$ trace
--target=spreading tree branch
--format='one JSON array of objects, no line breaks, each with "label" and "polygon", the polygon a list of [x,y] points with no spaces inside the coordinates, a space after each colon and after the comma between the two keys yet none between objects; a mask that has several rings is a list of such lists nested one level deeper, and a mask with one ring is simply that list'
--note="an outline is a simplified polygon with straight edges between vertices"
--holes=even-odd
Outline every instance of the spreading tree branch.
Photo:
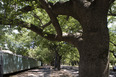
[{"label": "spreading tree branch", "polygon": [[116,16],[116,14],[112,13],[109,13],[108,16]]},{"label": "spreading tree branch", "polygon": [[[40,27],[40,28],[32,24],[29,24],[23,21],[16,19],[12,20],[12,19],[8,21],[7,20],[7,25],[11,25],[14,24],[9,22],[13,22],[11,21],[15,22],[15,25],[20,25],[18,26],[24,27],[31,30],[35,32],[41,36],[49,40],[54,41],[64,41],[77,44],[77,41],[80,41],[77,39],[81,38],[77,35],[75,35],[71,34],[73,35],[67,34],[68,35],[63,35],[62,32],[61,28],[57,19],[57,15],[61,15],[74,16],[75,12],[76,13],[73,8],[73,4],[76,2],[71,2],[74,0],[66,1],[68,2],[58,3],[57,1],[57,3],[53,5],[49,5],[49,3],[46,3],[45,0],[38,0],[41,2],[42,9],[45,9],[49,16],[51,20],[52,21],[50,21],[46,24],[42,26],[43,28]],[[44,27],[45,27],[51,24],[52,23],[56,30],[57,34],[58,35],[52,34],[50,34],[46,32],[43,32]],[[32,11],[34,8],[31,6],[25,6],[24,8],[20,9],[21,12],[25,12]],[[78,6],[79,12],[80,10]],[[0,23],[2,23],[1,20]],[[40,8],[41,8],[41,7],[37,7]],[[75,10],[77,9],[76,7]],[[26,9],[27,7],[27,11]],[[4,24],[6,24],[5,22]]]},{"label": "spreading tree branch", "polygon": [[53,22],[50,21],[44,25],[43,25],[42,21],[39,17],[39,15],[38,17],[35,13],[34,16],[35,18],[39,19],[40,22],[43,26],[40,27],[43,29],[51,24]]},{"label": "spreading tree branch", "polygon": [[19,11],[24,12],[22,13],[26,13],[30,11],[34,10],[33,7],[28,5],[29,6],[26,6],[18,10]]},{"label": "spreading tree branch", "polygon": [[108,13],[108,16],[116,16],[116,14],[114,13],[112,13],[111,6]]},{"label": "spreading tree branch", "polygon": [[115,0],[109,0],[109,4],[111,5]]},{"label": "spreading tree branch", "polygon": [[[114,56],[116,59],[116,55],[114,51],[110,50],[111,54],[112,52]],[[116,45],[116,44],[111,41],[109,42],[112,43],[115,47]]]},{"label": "spreading tree branch", "polygon": [[52,22],[50,20],[49,22],[42,26],[40,27],[44,29],[45,27],[49,26]]},{"label": "spreading tree branch", "polygon": [[116,44],[111,41],[109,42],[112,43],[115,47],[116,45]]},{"label": "spreading tree branch", "polygon": [[113,53],[113,55],[116,59],[116,55],[115,52],[110,50],[111,53]]},{"label": "spreading tree branch", "polygon": [[[54,4],[50,2],[46,4],[50,5],[50,7],[51,7],[53,12],[55,13],[53,14],[60,15],[66,15],[71,16],[75,15],[71,12],[73,12],[73,4],[71,0],[70,1],[62,2],[58,2]],[[34,10],[33,6],[30,6],[28,5],[26,6],[21,9],[19,9],[20,11],[25,12],[26,12]],[[38,4],[37,8],[46,9],[42,6],[46,6],[44,5],[43,5],[38,2],[37,4]],[[37,0],[32,0],[35,1],[37,2]],[[25,0],[28,1],[30,0]],[[44,1],[46,0],[42,0]],[[41,0],[40,1],[41,3]],[[59,6],[60,6],[60,7],[59,8]]]},{"label": "spreading tree branch", "polygon": [[53,25],[54,26],[57,33],[58,37],[62,37],[62,31],[56,16],[53,12],[49,4],[45,2],[47,1],[44,0],[39,0],[41,3],[44,9],[45,9],[49,16]]},{"label": "spreading tree branch", "polygon": [[70,0],[71,1],[63,2],[58,2],[51,6],[53,11],[56,15],[62,15],[73,16],[74,15],[73,12],[73,2]]},{"label": "spreading tree branch", "polygon": [[40,23],[43,25],[42,21],[39,16],[38,17],[35,13],[34,16],[34,17],[38,19],[39,19]]},{"label": "spreading tree branch", "polygon": [[[76,40],[77,42],[77,39],[81,38],[79,36],[81,35],[75,35],[65,34],[61,36],[63,37],[58,37],[58,36],[54,34],[50,34],[46,32],[43,32],[43,30],[40,26],[40,28],[32,24],[27,23],[21,20],[17,19],[11,20],[13,19],[6,19],[9,21],[4,22],[3,23],[1,19],[0,24],[5,25],[15,25],[29,29],[43,37],[49,40],[54,41],[65,41],[70,43],[74,43]],[[13,22],[12,23],[12,21],[13,21]],[[13,23],[14,22],[16,23]],[[45,25],[46,25],[46,24],[45,23]],[[77,36],[78,36],[78,37],[77,38]],[[73,39],[73,42],[72,41]]]},{"label": "spreading tree branch", "polygon": [[[21,26],[31,30],[35,32],[41,36],[49,40],[54,41],[65,41],[70,43],[75,43],[75,41],[77,41],[80,37],[81,36],[75,37],[75,35],[69,35],[69,34],[67,35],[63,35],[63,36],[59,38],[59,37],[53,34],[48,34],[50,33],[43,32],[43,29],[39,28],[36,26],[32,24],[31,23],[30,27],[26,26],[29,24],[24,25],[26,24],[23,25]],[[21,23],[22,23],[22,22],[21,21]],[[76,36],[77,36],[77,35],[76,34]],[[73,42],[72,41],[73,39]]]}]

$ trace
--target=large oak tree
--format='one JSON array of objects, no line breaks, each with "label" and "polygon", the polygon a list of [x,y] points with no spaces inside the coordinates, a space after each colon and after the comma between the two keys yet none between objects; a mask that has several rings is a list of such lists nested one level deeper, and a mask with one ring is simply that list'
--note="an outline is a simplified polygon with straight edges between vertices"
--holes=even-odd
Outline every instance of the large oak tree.
[{"label": "large oak tree", "polygon": [[[109,67],[108,53],[109,49],[109,34],[107,26],[107,18],[108,10],[110,6],[114,1],[115,0],[71,0],[64,2],[57,2],[53,4],[54,3],[49,2],[46,0],[32,0],[30,1],[35,1],[36,5],[37,3],[36,8],[40,8],[45,10],[47,13],[50,19],[50,21],[46,24],[40,27],[39,25],[39,27],[36,25],[22,21],[20,17],[14,18],[12,17],[22,13],[26,13],[35,9],[33,5],[24,5],[26,6],[22,8],[17,10],[17,9],[14,11],[19,12],[14,14],[13,16],[13,12],[11,18],[9,17],[8,16],[7,21],[6,23],[4,18],[1,18],[2,17],[5,17],[3,16],[0,17],[1,19],[0,22],[2,24],[12,25],[16,24],[20,26],[24,27],[31,30],[35,32],[41,36],[49,40],[54,41],[65,41],[70,43],[74,45],[79,51],[80,56],[79,77],[108,77]],[[59,20],[56,18],[60,15],[65,15],[68,17],[70,16],[77,20],[81,24],[82,30],[83,31],[82,34],[76,33],[71,34],[67,33],[63,34],[63,31],[59,23]],[[51,23],[54,27],[56,31],[56,34],[53,33],[53,34],[45,32],[44,33],[44,28],[50,25]],[[29,2],[29,0],[23,0],[21,1],[25,1]],[[35,17],[39,19],[40,18],[35,15]],[[12,21],[14,22],[16,23],[12,23]],[[12,8],[14,7],[13,5]],[[17,11],[22,11],[20,12]]]}]

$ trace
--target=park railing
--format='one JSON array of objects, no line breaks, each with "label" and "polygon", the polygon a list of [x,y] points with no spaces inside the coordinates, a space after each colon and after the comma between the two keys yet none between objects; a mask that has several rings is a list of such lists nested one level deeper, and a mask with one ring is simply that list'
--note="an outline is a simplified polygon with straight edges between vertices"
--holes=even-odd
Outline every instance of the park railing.
[{"label": "park railing", "polygon": [[27,57],[19,55],[18,55],[7,53],[0,51],[0,71],[1,69],[0,73],[3,74],[8,74],[20,71],[29,69],[34,68],[40,66],[41,66],[41,62],[36,60],[32,58]]}]

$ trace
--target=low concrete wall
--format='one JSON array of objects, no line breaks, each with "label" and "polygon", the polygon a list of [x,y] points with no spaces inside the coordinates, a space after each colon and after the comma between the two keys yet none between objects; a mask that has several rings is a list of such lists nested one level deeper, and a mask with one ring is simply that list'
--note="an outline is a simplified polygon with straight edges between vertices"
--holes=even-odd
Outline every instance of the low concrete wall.
[{"label": "low concrete wall", "polygon": [[36,60],[32,58],[26,57],[20,56],[22,55],[17,55],[6,53],[0,52],[0,53],[2,56],[2,63],[3,67],[2,65],[3,70],[3,74],[7,74],[17,72],[19,71],[28,69],[40,66],[41,64],[41,62]]}]

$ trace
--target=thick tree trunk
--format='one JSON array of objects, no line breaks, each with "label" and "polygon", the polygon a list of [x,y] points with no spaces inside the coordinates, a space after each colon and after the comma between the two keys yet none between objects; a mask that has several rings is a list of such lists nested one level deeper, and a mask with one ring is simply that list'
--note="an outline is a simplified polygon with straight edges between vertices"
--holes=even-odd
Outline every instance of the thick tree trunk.
[{"label": "thick tree trunk", "polygon": [[108,39],[109,41],[108,32],[107,28],[103,27],[105,28],[103,30],[99,30],[96,32],[91,33],[93,32],[91,32],[84,35],[83,36],[83,46],[79,48],[81,48],[79,52],[80,52],[80,69],[79,67],[80,76],[78,77],[108,77],[108,70],[109,70],[108,66],[109,68],[108,63],[108,52],[109,46]]},{"label": "thick tree trunk", "polygon": [[[105,53],[96,52],[98,51],[94,51],[93,50],[94,54],[88,53],[84,52],[86,53],[83,53],[83,56],[81,53],[80,62],[79,70],[80,68],[79,72],[80,74],[79,73],[80,76],[78,77],[108,77],[109,71],[108,73],[109,69],[108,62],[108,57],[106,55],[108,54],[104,52]],[[98,50],[100,50],[99,48]]]},{"label": "thick tree trunk", "polygon": [[107,26],[107,13],[106,15],[107,11],[105,9],[105,11],[101,9],[99,10],[95,9],[97,10],[92,10],[91,12],[87,12],[84,18],[82,18],[81,22],[80,22],[83,28],[83,35],[81,39],[80,40],[80,45],[79,43],[77,47],[78,49],[80,54],[79,73],[79,77],[108,77],[109,71],[109,66],[108,61],[109,63],[108,57],[109,51],[108,53],[109,49],[109,32]]},{"label": "thick tree trunk", "polygon": [[[80,66],[79,70],[80,69],[79,71],[80,75],[79,77],[108,77],[109,66],[108,61],[108,45],[109,45],[107,41],[105,40],[109,40],[108,39],[107,35],[105,39],[105,36],[104,38],[102,34],[98,33],[98,35],[92,36],[87,41],[85,38],[85,40],[83,44],[84,44],[83,48],[81,48],[80,53],[80,64],[79,68]],[[102,39],[99,39],[100,38]]]}]

